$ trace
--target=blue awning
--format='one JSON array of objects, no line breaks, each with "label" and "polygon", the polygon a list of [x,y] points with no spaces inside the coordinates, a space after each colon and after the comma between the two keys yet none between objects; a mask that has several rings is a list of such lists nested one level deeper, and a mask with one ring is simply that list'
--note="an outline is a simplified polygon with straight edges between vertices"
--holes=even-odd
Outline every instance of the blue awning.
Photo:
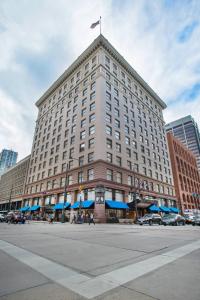
[{"label": "blue awning", "polygon": [[119,201],[105,200],[105,203],[110,207],[108,208],[115,209],[129,209],[128,205],[127,204],[127,203]]},{"label": "blue awning", "polygon": [[164,206],[160,206],[159,208],[161,212],[168,213],[170,212],[170,209],[168,207]]},{"label": "blue awning", "polygon": [[35,211],[39,209],[40,207],[40,205],[36,205],[29,208],[31,209],[28,210],[32,211]]},{"label": "blue awning", "polygon": [[179,213],[179,209],[174,207],[170,207],[170,211],[174,213]]},{"label": "blue awning", "polygon": [[63,208],[67,208],[71,205],[70,204],[69,202],[65,202],[65,204],[63,203],[59,203],[55,204],[54,208],[52,209],[57,210],[62,210]]},{"label": "blue awning", "polygon": [[26,207],[23,207],[19,210],[22,212],[28,211],[30,208],[29,206],[24,206]]},{"label": "blue awning", "polygon": [[[94,204],[94,201],[92,200],[87,200],[85,201],[80,201],[82,202],[78,201],[76,202],[70,207],[73,209],[75,209],[79,208],[79,207],[84,209],[89,208]],[[81,206],[80,204],[81,202]]]},{"label": "blue awning", "polygon": [[155,206],[157,205],[153,205],[149,207],[148,210],[150,210],[152,212],[159,212],[160,211],[159,207]]}]

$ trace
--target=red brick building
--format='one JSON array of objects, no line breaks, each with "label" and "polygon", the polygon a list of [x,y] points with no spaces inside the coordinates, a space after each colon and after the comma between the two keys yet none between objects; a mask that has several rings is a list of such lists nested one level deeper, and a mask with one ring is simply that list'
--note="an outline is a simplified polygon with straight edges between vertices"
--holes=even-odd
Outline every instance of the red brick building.
[{"label": "red brick building", "polygon": [[196,159],[192,152],[188,150],[185,146],[170,133],[167,133],[167,138],[169,147],[169,151],[171,160],[172,169],[174,180],[174,184],[177,197],[178,205],[182,212],[186,210],[195,210],[200,209],[200,175],[198,171]]}]

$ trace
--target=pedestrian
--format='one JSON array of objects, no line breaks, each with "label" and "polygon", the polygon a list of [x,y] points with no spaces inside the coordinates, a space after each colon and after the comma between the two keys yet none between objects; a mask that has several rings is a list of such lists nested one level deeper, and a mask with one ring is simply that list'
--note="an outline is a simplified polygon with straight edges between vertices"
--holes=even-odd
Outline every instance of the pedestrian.
[{"label": "pedestrian", "polygon": [[71,223],[71,224],[74,223],[75,225],[76,221],[76,214],[74,213]]},{"label": "pedestrian", "polygon": [[89,226],[91,222],[92,223],[95,225],[94,218],[94,217],[93,213],[91,213],[89,219]]},{"label": "pedestrian", "polygon": [[53,224],[54,217],[53,213],[51,214],[49,214],[49,224]]}]

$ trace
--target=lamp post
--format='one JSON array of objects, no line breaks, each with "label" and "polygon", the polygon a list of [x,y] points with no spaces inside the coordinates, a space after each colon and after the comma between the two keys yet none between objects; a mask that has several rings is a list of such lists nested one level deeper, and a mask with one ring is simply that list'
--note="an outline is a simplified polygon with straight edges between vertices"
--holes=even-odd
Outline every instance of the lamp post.
[{"label": "lamp post", "polygon": [[64,193],[64,201],[63,205],[62,210],[61,222],[64,223],[65,223],[65,205],[67,198],[67,178],[69,167],[68,162],[66,166],[65,178]]},{"label": "lamp post", "polygon": [[10,212],[11,208],[11,200],[13,188],[13,184],[12,183],[11,187],[9,199],[9,203],[8,212]]}]

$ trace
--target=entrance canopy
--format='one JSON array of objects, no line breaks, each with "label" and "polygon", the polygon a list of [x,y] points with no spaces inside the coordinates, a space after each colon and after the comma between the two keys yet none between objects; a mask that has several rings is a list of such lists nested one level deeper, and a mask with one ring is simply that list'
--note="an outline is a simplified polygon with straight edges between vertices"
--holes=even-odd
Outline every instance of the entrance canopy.
[{"label": "entrance canopy", "polygon": [[127,203],[119,201],[105,200],[106,205],[111,209],[129,209],[128,205],[127,204]]},{"label": "entrance canopy", "polygon": [[160,206],[159,208],[161,212],[168,213],[170,212],[170,209],[168,207],[164,206]]},{"label": "entrance canopy", "polygon": [[151,206],[147,209],[151,212],[155,212],[155,213],[160,211],[159,206],[158,208],[155,204]]},{"label": "entrance canopy", "polygon": [[57,203],[54,207],[53,209],[56,210],[61,210],[65,208],[67,208],[71,205],[70,204],[69,202],[64,202],[66,203]]},{"label": "entrance canopy", "polygon": [[170,207],[170,211],[174,213],[179,213],[179,209],[174,207]]},{"label": "entrance canopy", "polygon": [[40,209],[40,205],[37,205],[30,207],[29,211],[30,210],[31,211],[35,211],[39,209]]},{"label": "entrance canopy", "polygon": [[31,208],[28,206],[24,206],[26,207],[22,207],[20,210],[21,212],[25,212],[29,210]]},{"label": "entrance canopy", "polygon": [[79,202],[81,201],[79,201],[75,202],[71,207],[72,209],[76,209],[80,208],[85,209],[90,208],[94,203],[94,201],[92,200],[88,200],[84,201]]}]

